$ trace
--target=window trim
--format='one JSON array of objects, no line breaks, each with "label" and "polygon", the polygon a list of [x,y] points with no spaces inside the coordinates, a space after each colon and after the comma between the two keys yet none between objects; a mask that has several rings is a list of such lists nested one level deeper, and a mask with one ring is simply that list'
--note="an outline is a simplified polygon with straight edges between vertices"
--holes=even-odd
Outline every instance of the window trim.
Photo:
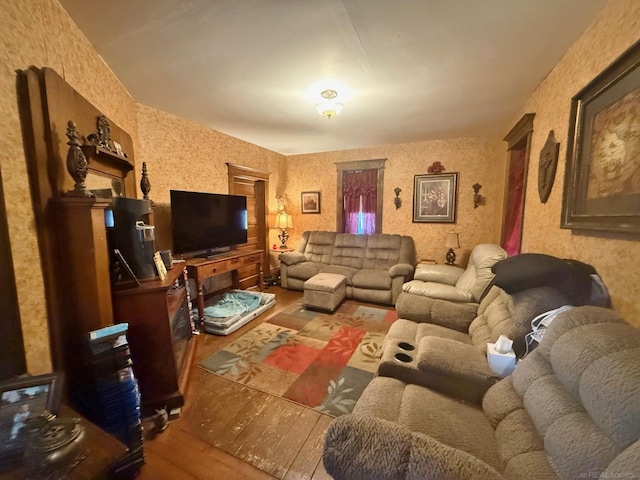
[{"label": "window trim", "polygon": [[376,222],[375,233],[382,233],[383,201],[384,174],[386,158],[382,159],[365,160],[342,162],[336,162],[337,179],[336,202],[337,209],[336,216],[336,232],[343,232],[344,218],[343,173],[347,171],[368,170],[377,169],[377,187]]}]

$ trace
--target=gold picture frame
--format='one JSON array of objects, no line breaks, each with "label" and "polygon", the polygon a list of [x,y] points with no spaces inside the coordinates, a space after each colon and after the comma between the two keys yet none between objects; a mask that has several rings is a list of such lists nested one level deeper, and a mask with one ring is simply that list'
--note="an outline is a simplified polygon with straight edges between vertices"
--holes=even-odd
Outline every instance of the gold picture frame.
[{"label": "gold picture frame", "polygon": [[561,228],[569,229],[617,232],[640,233],[640,42],[637,42],[577,94],[572,98],[562,211]]}]

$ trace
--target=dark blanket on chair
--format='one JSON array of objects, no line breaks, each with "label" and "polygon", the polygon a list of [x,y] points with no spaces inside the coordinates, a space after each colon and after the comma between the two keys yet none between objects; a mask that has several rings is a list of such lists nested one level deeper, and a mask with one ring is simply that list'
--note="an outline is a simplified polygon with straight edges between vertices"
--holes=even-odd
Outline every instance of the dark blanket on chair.
[{"label": "dark blanket on chair", "polygon": [[493,283],[510,294],[537,287],[550,286],[555,288],[570,299],[574,305],[584,305],[590,303],[593,280],[592,275],[597,275],[595,268],[585,263],[570,259],[562,259],[548,255],[535,253],[524,253],[506,259],[496,263],[492,268],[495,277]]}]

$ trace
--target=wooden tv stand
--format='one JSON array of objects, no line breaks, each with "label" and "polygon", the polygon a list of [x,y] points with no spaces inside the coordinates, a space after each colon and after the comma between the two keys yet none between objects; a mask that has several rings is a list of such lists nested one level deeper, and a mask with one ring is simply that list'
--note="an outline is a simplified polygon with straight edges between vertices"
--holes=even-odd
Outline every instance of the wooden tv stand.
[{"label": "wooden tv stand", "polygon": [[232,278],[232,288],[240,288],[238,270],[244,267],[255,265],[256,271],[258,278],[258,287],[262,292],[263,284],[263,270],[262,266],[264,250],[242,251],[237,250],[226,254],[217,255],[210,258],[193,258],[186,261],[186,266],[189,278],[195,280],[197,287],[197,305],[200,325],[201,329],[204,321],[204,280],[213,276],[231,272]]}]

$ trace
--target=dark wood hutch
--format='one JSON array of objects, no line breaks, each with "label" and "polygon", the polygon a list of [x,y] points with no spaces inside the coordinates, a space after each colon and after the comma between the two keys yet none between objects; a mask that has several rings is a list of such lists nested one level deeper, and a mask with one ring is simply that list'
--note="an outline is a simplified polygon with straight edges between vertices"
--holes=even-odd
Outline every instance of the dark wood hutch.
[{"label": "dark wood hutch", "polygon": [[[17,73],[24,143],[27,156],[46,294],[53,369],[66,371],[67,400],[75,386],[84,383],[87,377],[83,355],[87,346],[86,337],[90,331],[121,322],[129,323],[128,337],[136,375],[141,389],[143,414],[151,413],[157,408],[182,406],[183,402],[180,386],[184,386],[194,350],[189,331],[175,325],[188,325],[189,309],[182,267],[172,269],[165,280],[154,279],[142,281],[141,287],[131,283],[112,285],[104,211],[112,204],[108,198],[75,198],[64,194],[74,188],[74,181],[67,171],[65,160],[69,149],[65,135],[68,121],[72,120],[83,138],[82,150],[88,162],[87,189],[111,188],[123,197],[137,198],[133,144],[130,135],[114,123],[109,122],[111,139],[118,143],[125,155],[86,142],[86,137],[96,131],[96,120],[103,115],[50,68],[31,68]],[[144,222],[152,224],[153,218]]]}]

